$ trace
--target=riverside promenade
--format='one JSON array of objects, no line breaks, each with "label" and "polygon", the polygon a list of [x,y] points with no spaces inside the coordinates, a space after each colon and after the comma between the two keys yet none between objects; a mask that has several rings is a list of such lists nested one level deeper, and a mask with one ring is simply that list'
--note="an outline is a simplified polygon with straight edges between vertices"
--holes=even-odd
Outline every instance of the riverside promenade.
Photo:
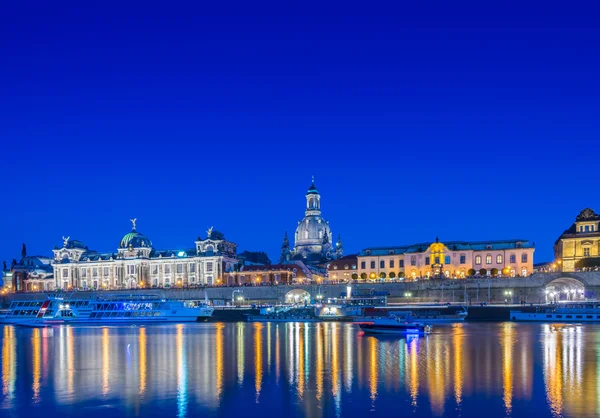
[{"label": "riverside promenade", "polygon": [[[340,297],[350,285],[353,293],[370,289],[387,294],[389,303],[447,302],[474,305],[483,303],[536,304],[548,302],[548,294],[554,294],[556,300],[572,297],[572,294],[583,295],[590,300],[600,297],[600,272],[578,272],[572,273],[554,272],[552,273],[537,273],[527,277],[503,278],[475,278],[456,280],[444,279],[436,279],[389,283],[309,284],[212,287],[184,289],[180,288],[162,289],[148,289],[66,292],[74,297],[89,298],[122,294],[152,294],[166,298],[183,299],[204,299],[206,295],[217,307],[241,303],[245,305],[268,303],[286,302],[286,296],[307,292],[309,297],[314,300]],[[6,308],[12,299],[42,299],[46,297],[46,293],[24,293],[8,294],[0,297],[0,306]]]}]

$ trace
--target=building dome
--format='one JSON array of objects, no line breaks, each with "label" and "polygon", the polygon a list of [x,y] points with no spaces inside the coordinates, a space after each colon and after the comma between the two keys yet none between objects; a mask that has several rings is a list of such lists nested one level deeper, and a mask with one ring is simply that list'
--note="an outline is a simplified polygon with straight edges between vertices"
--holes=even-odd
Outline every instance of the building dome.
[{"label": "building dome", "polygon": [[331,231],[328,223],[320,216],[306,216],[298,225],[296,230],[295,243],[296,246],[309,245],[319,245],[323,243],[324,236],[330,241],[331,239]]},{"label": "building dome", "polygon": [[120,243],[120,248],[127,248],[130,246],[134,248],[147,247],[152,247],[152,244],[149,238],[142,234],[134,230],[125,235],[122,239]]}]

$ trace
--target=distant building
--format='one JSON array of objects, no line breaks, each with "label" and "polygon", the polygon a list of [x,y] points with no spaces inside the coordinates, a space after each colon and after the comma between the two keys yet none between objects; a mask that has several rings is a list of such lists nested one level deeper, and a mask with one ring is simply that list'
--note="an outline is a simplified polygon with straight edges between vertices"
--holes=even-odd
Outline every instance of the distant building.
[{"label": "distant building", "polygon": [[55,289],[54,271],[52,264],[53,258],[44,256],[29,256],[25,255],[18,263],[14,263],[11,267],[12,288],[16,291],[48,291]]},{"label": "distant building", "polygon": [[223,234],[210,228],[205,239],[199,237],[195,242],[195,247],[186,249],[156,250],[149,238],[136,230],[136,220],[132,219],[133,229],[122,237],[116,253],[102,253],[88,249],[82,242],[63,237],[63,247],[55,247],[52,263],[56,288],[69,289],[75,288],[86,289],[117,289],[147,287],[169,287],[220,284],[224,274],[233,270],[237,262],[236,255],[236,244],[225,239]]},{"label": "distant building", "polygon": [[534,245],[526,240],[517,240],[474,242],[454,241],[442,243],[436,238],[435,242],[431,242],[404,246],[368,248],[361,251],[358,256],[358,275],[363,280],[384,280],[428,278],[435,277],[464,278],[472,274],[486,275],[525,276],[532,274],[533,270],[533,261]]},{"label": "distant building", "polygon": [[306,194],[306,206],[304,218],[298,222],[294,237],[294,247],[291,248],[286,231],[282,246],[282,251],[280,259],[281,264],[295,260],[299,260],[308,265],[317,266],[326,268],[327,263],[343,256],[343,247],[339,235],[334,247],[332,233],[328,222],[321,215],[321,197],[315,186],[314,179]]},{"label": "distant building", "polygon": [[229,272],[224,275],[224,284],[233,286],[256,285],[276,285],[302,283],[317,283],[325,279],[326,275],[323,271],[313,269],[302,262],[302,261],[296,260],[284,264],[266,265],[242,265],[237,271]]},{"label": "distant building", "polygon": [[562,266],[562,271],[568,272],[572,272],[584,266],[586,259],[591,259],[600,257],[600,216],[595,213],[592,209],[586,208],[576,217],[575,221],[555,242],[554,249],[556,261]]},{"label": "distant building", "polygon": [[358,279],[359,276],[358,271],[358,258],[356,254],[352,254],[330,262],[328,268],[328,279],[335,281],[342,281],[349,282],[354,279]]}]

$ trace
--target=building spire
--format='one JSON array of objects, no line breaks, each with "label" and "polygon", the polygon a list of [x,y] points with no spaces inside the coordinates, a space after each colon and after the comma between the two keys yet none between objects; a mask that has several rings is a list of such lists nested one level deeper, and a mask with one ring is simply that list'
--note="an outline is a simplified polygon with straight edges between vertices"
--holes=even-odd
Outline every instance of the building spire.
[{"label": "building spire", "polygon": [[132,222],[132,231],[136,231],[136,224],[137,218],[134,218],[132,219],[129,220]]}]

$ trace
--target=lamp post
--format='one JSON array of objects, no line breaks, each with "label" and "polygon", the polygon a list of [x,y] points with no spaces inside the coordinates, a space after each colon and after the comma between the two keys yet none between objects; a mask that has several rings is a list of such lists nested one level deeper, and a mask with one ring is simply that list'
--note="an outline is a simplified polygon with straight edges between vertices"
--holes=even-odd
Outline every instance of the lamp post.
[{"label": "lamp post", "polygon": [[505,299],[505,303],[508,304],[508,299],[510,298],[512,304],[512,298],[513,292],[510,290],[506,290],[504,291]]}]

